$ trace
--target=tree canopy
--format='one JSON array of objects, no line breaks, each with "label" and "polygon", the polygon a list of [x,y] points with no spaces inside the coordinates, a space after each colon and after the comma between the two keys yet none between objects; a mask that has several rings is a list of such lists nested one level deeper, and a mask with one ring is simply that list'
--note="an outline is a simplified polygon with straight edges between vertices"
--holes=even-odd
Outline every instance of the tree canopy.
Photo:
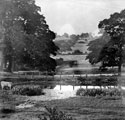
[{"label": "tree canopy", "polygon": [[110,36],[109,38],[108,34],[104,33],[103,35],[98,38],[94,40],[89,42],[88,44],[89,48],[88,46],[88,51],[90,51],[88,55],[87,54],[86,59],[90,60],[89,61],[92,65],[97,63],[100,62],[100,54],[103,48],[108,42],[110,40]]},{"label": "tree canopy", "polygon": [[74,34],[70,35],[66,34],[68,33],[63,33],[65,34],[61,36],[57,36],[54,42],[55,42],[56,45],[60,48],[59,51],[61,52],[72,51],[73,44],[74,46],[75,44],[79,39],[79,36]]},{"label": "tree canopy", "polygon": [[[109,51],[108,53],[106,53],[107,56],[111,59],[113,57],[113,61],[115,62],[119,69],[118,70],[120,73],[121,71],[121,66],[123,62],[123,53],[125,52],[123,52],[125,41],[125,10],[123,10],[119,13],[115,13],[111,15],[109,19],[105,19],[99,23],[98,27],[105,30],[110,36],[111,38],[110,43],[112,44],[109,44],[109,49],[110,47]],[[114,56],[110,56],[110,54],[108,54],[110,52],[112,52],[113,55],[114,53]]]},{"label": "tree canopy", "polygon": [[55,60],[50,57],[51,54],[56,56],[56,52],[59,48],[54,44],[53,40],[55,37],[55,33],[49,29],[49,27],[46,22],[44,16],[40,14],[41,10],[40,7],[36,6],[35,4],[35,0],[1,0],[0,8],[2,9],[0,12],[0,21],[1,25],[4,29],[4,33],[3,41],[5,45],[5,48],[3,49],[4,57],[4,63],[6,68],[10,71],[11,71],[14,66],[15,65],[19,67],[20,66],[26,66],[30,68],[30,69],[47,70],[54,70],[56,66],[56,64]]},{"label": "tree canopy", "polygon": [[[121,66],[124,60],[123,61],[124,52],[125,36],[125,10],[124,10],[119,13],[115,13],[109,16],[111,17],[107,19],[105,19],[99,23],[98,27],[101,29],[102,29],[108,34],[110,38],[109,40],[106,38],[96,39],[96,40],[89,43],[89,50],[92,51],[87,57],[88,60],[89,58],[90,63],[96,63],[101,61],[102,62],[102,66],[106,67],[107,66],[118,66],[119,70],[118,68],[119,73],[121,70]],[[103,45],[101,44],[100,43],[101,40],[103,43]],[[93,46],[97,47],[94,50]],[[105,43],[106,40],[108,40],[106,44]],[[99,45],[101,48],[102,49],[99,49]],[[97,43],[98,45],[94,45]],[[98,55],[99,57],[96,56]],[[97,48],[97,52],[96,50]]]}]

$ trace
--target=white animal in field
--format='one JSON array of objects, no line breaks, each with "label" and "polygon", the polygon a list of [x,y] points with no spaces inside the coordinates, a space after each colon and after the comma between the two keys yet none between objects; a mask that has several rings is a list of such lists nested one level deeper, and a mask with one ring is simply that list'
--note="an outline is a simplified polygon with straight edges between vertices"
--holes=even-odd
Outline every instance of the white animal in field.
[{"label": "white animal in field", "polygon": [[8,87],[10,90],[12,87],[12,82],[2,81],[1,82],[1,87],[3,91],[4,87]]}]

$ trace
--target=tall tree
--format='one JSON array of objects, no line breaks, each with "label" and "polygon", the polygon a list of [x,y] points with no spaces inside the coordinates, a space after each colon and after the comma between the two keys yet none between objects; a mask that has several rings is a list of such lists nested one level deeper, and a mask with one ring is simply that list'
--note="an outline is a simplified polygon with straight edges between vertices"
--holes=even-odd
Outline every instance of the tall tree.
[{"label": "tall tree", "polygon": [[1,0],[0,8],[2,8],[2,6],[6,6],[2,10],[0,14],[2,19],[1,20],[1,24],[3,27],[5,31],[4,32],[4,43],[6,46],[4,49],[5,67],[6,65],[8,69],[10,72],[14,64],[14,61],[19,67],[19,65],[24,66],[24,65],[30,67],[31,69],[48,70],[54,70],[56,66],[56,64],[55,60],[50,57],[51,54],[56,56],[56,52],[59,48],[54,44],[53,40],[55,37],[55,33],[50,30],[48,25],[46,23],[45,18],[44,16],[40,14],[40,7],[36,6],[35,4],[35,0]]},{"label": "tall tree", "polygon": [[[98,27],[105,30],[105,31],[110,35],[111,39],[110,41],[112,45],[111,45],[113,48],[115,54],[114,56],[114,60],[117,60],[118,64],[117,62],[118,67],[118,71],[121,72],[121,66],[123,62],[123,50],[125,42],[125,10],[124,10],[119,13],[115,13],[111,15],[109,19],[105,19],[99,23]],[[108,54],[109,52],[104,55],[106,55],[110,58],[111,58],[110,54]]]},{"label": "tall tree", "polygon": [[[103,35],[94,40],[89,42],[88,47],[88,51],[90,51],[86,57],[86,60],[87,58],[92,65],[98,63],[98,62],[102,62],[103,64],[102,56],[101,58],[101,53],[103,49],[107,44],[110,40],[110,36],[106,33],[104,31]],[[104,55],[103,57],[105,57]]]}]

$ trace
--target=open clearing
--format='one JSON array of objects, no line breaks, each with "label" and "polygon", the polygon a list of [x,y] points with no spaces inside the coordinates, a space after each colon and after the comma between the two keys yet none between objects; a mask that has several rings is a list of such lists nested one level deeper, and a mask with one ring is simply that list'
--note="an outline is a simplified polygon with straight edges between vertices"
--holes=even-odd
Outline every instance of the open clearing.
[{"label": "open clearing", "polygon": [[[14,113],[8,114],[0,114],[0,120],[42,120],[43,116],[44,116],[48,115],[45,109],[45,106],[51,107],[52,108],[56,106],[59,111],[62,111],[66,113],[66,114],[75,118],[78,120],[125,120],[125,105],[123,99],[119,97],[74,97],[66,99],[55,100],[49,101],[32,101],[29,97],[17,95],[10,96],[14,98],[12,102],[10,103],[15,103],[13,104],[18,105],[25,102],[25,101],[30,100],[30,102],[35,103],[33,104],[35,105],[30,108],[16,108]],[[2,99],[1,97],[0,99]]]}]

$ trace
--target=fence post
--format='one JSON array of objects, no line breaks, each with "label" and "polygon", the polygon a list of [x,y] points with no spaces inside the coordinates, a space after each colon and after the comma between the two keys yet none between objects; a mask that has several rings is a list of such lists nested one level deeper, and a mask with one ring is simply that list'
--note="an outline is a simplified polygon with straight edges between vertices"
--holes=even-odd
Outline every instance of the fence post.
[{"label": "fence post", "polygon": [[80,72],[80,76],[81,78],[81,74]]},{"label": "fence post", "polygon": [[40,70],[39,72],[39,78],[40,76]]},{"label": "fence post", "polygon": [[46,73],[46,80],[47,78],[48,74],[47,76],[47,70]]},{"label": "fence post", "polygon": [[54,71],[52,72],[53,76],[53,80],[55,80],[54,77],[55,73],[54,75]]},{"label": "fence post", "polygon": [[88,75],[86,73],[86,79]]},{"label": "fence post", "polygon": [[24,73],[25,79],[27,74],[25,71],[25,75]]},{"label": "fence post", "polygon": [[61,89],[61,83],[60,85],[60,91]]},{"label": "fence post", "polygon": [[73,73],[73,79],[74,77],[74,71]]},{"label": "fence post", "polygon": [[32,72],[32,80],[34,77],[34,72]]},{"label": "fence post", "polygon": [[60,72],[60,80],[61,82],[61,78],[62,72]]},{"label": "fence post", "polygon": [[61,87],[61,83],[62,75],[61,77],[62,73],[61,71],[60,74],[60,81],[59,79],[60,83],[60,87]]},{"label": "fence post", "polygon": [[17,73],[19,78],[20,78],[19,72]]}]

